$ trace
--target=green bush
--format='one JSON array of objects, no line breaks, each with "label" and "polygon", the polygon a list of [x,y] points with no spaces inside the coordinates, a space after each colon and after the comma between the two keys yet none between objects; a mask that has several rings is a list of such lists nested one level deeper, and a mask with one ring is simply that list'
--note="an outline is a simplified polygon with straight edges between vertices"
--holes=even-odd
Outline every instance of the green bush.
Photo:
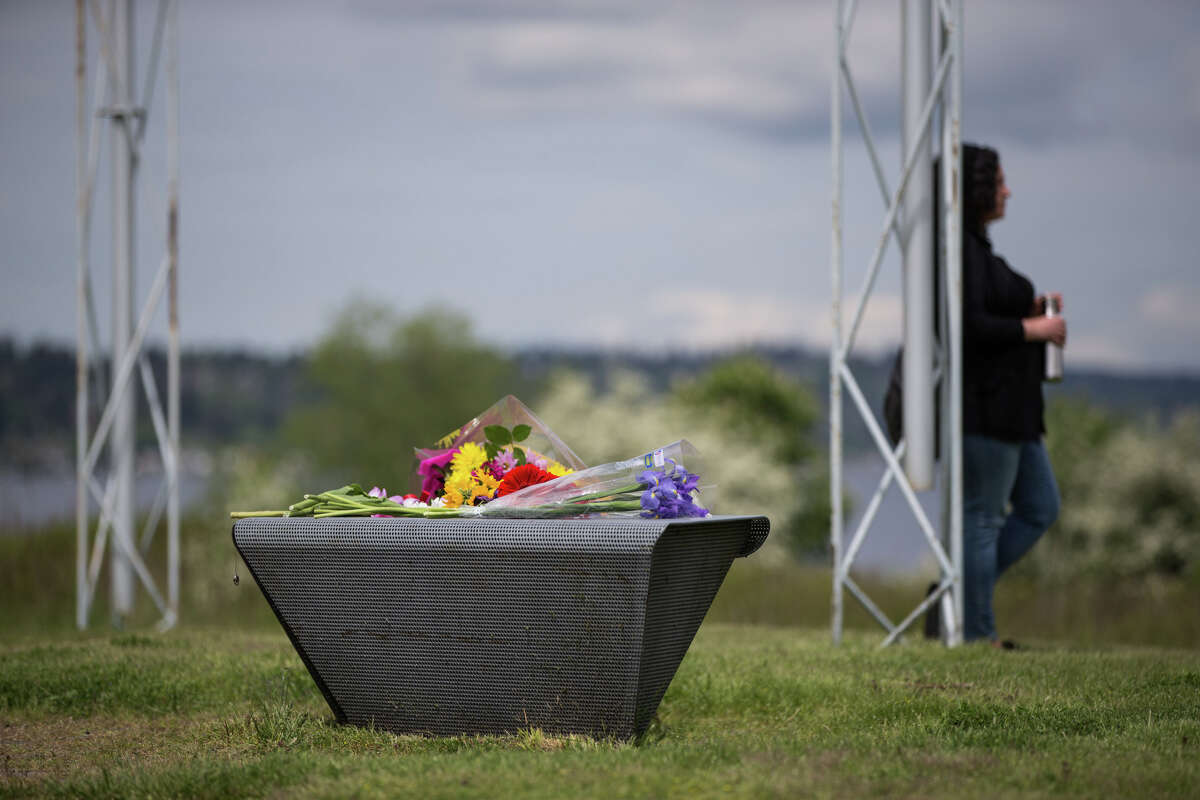
[{"label": "green bush", "polygon": [[510,360],[473,338],[469,320],[456,312],[433,309],[406,319],[371,303],[354,303],[341,313],[331,331],[315,347],[309,359],[308,375],[320,399],[288,415],[283,439],[294,451],[310,461],[315,471],[337,482],[353,481],[379,484],[396,491],[407,486],[413,461],[413,447],[427,445],[464,423],[503,395],[518,392]]}]

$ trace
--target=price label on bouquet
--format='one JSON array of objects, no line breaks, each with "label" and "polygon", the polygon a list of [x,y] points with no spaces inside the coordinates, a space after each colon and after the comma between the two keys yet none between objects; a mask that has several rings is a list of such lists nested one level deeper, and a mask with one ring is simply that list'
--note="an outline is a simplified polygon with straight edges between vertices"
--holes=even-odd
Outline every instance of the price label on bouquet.
[{"label": "price label on bouquet", "polygon": [[663,449],[658,449],[642,457],[645,468],[660,467],[664,466],[666,461],[665,454]]}]

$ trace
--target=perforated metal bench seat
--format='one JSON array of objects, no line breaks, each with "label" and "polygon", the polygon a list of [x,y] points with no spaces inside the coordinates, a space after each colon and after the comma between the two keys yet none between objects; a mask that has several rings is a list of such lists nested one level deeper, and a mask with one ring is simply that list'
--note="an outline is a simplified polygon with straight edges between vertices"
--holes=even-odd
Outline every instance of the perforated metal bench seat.
[{"label": "perforated metal bench seat", "polygon": [[405,733],[440,735],[515,732],[524,728],[627,738],[645,731],[735,557],[749,555],[759,548],[770,530],[766,517],[716,517],[702,520],[648,520],[625,518],[518,520],[359,518],[261,518],[236,521],[233,542],[339,721]]}]

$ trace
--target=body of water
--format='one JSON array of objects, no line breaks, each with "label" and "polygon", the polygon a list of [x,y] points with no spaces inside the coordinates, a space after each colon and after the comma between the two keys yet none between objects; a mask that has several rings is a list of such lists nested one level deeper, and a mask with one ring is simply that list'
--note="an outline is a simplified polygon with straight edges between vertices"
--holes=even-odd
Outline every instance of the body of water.
[{"label": "body of water", "polygon": [[[882,573],[910,573],[925,568],[934,573],[933,557],[905,500],[893,482],[884,498],[871,529],[855,561],[856,569]],[[75,512],[75,480],[73,474],[27,474],[11,471],[0,471],[0,531],[17,531],[33,529],[52,522],[73,520]],[[853,498],[853,513],[845,524],[845,540],[847,547],[883,472],[883,462],[877,457],[860,457],[846,463],[845,482],[847,491]],[[209,480],[208,476],[184,471],[180,488],[180,504],[185,510],[204,500]],[[149,510],[163,482],[162,474],[144,474],[136,479],[135,501],[140,512]],[[940,519],[940,490],[918,493],[919,500],[936,529]],[[98,506],[92,501],[93,519],[98,512]]]},{"label": "body of water", "polygon": [[[0,533],[7,531],[13,532],[35,528],[59,521],[72,521],[75,517],[75,476],[71,474],[29,474],[0,470]],[[162,474],[148,474],[137,476],[135,484],[135,502],[139,511],[145,512],[151,508],[164,482]],[[203,500],[208,486],[208,477],[184,471],[180,481],[180,505],[185,510]],[[91,501],[93,520],[98,513],[98,504]],[[103,486],[104,482],[102,475],[97,481]]]},{"label": "body of water", "polygon": [[[927,570],[933,578],[936,572],[936,561],[909,505],[893,480],[886,493],[855,561],[855,569],[880,573],[910,573]],[[885,465],[879,456],[863,456],[846,463],[844,473],[845,490],[853,499],[853,509],[844,526],[844,548],[848,546],[884,473]],[[916,494],[921,506],[937,533],[941,517],[941,490],[937,488]]]}]

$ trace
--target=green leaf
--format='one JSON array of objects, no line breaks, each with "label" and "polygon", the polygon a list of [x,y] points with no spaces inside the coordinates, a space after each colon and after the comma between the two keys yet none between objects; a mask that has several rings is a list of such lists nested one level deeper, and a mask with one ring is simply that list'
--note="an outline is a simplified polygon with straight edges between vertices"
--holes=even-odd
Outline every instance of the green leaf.
[{"label": "green leaf", "polygon": [[516,459],[516,463],[518,466],[526,464],[526,455],[523,449],[518,447],[514,447],[513,450]]},{"label": "green leaf", "polygon": [[513,440],[510,431],[506,428],[500,425],[491,425],[485,427],[485,434],[488,440],[499,445],[510,444]]},{"label": "green leaf", "polygon": [[497,456],[499,452],[499,447],[494,443],[489,441],[485,443],[484,449],[489,460],[494,460]]},{"label": "green leaf", "polygon": [[515,426],[512,430],[512,440],[515,442],[523,441],[531,434],[531,426],[525,424],[521,424]]}]

